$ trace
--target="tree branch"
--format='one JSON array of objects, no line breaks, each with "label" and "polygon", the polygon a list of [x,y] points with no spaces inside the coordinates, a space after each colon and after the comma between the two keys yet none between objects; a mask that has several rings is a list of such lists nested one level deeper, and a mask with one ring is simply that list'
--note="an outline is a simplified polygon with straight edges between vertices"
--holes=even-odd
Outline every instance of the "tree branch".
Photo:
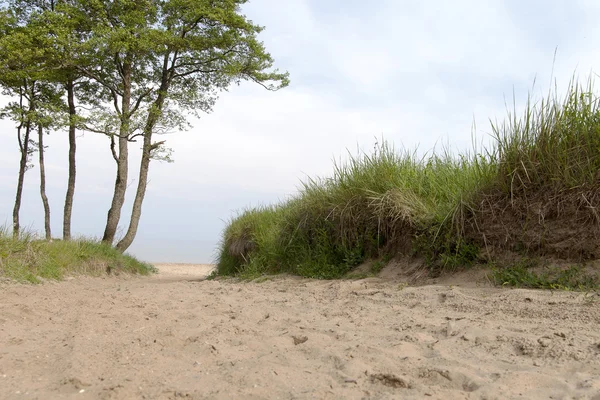
[{"label": "tree branch", "polygon": [[180,78],[184,77],[197,73],[210,73],[217,72],[220,70],[218,69],[204,70],[200,69],[196,69],[194,70],[188,71],[184,73],[176,74],[173,75],[172,78]]},{"label": "tree branch", "polygon": [[241,53],[234,48],[230,48],[218,56],[202,62],[188,63],[181,63],[175,66],[175,68],[189,67],[193,67],[202,65],[206,65],[208,64],[222,59],[231,53]]},{"label": "tree branch", "polygon": [[150,94],[152,91],[152,89],[148,89],[138,97],[134,106],[131,110],[129,115],[133,115],[139,108],[144,98],[145,98],[150,95]]},{"label": "tree branch", "polygon": [[107,131],[94,128],[89,126],[85,124],[82,124],[80,127],[81,129],[89,132],[101,134],[106,135],[111,137],[111,139],[115,136],[114,133]]},{"label": "tree branch", "polygon": [[267,90],[272,91],[277,91],[281,88],[279,87],[275,87],[268,85],[267,85],[260,81],[256,78],[250,74],[246,73],[242,74],[254,82],[258,84]]},{"label": "tree branch", "polygon": [[119,75],[123,81],[125,81],[124,70],[123,65],[120,59],[119,53],[117,51],[115,54],[115,61]]},{"label": "tree branch", "polygon": [[110,146],[112,155],[114,160],[118,163],[118,156],[116,152],[115,145],[114,135],[110,135],[111,142]]},{"label": "tree branch", "polygon": [[118,100],[118,96],[116,92],[114,90],[110,89],[111,95],[113,98],[113,103],[116,111],[118,115],[122,115],[121,109],[119,107]]},{"label": "tree branch", "polygon": [[92,71],[87,70],[86,68],[81,68],[83,67],[76,66],[75,68],[85,76],[89,78],[93,79],[100,83],[103,86],[113,92],[119,95],[122,95],[122,92],[120,91],[114,86],[110,84],[104,79],[102,78]]}]

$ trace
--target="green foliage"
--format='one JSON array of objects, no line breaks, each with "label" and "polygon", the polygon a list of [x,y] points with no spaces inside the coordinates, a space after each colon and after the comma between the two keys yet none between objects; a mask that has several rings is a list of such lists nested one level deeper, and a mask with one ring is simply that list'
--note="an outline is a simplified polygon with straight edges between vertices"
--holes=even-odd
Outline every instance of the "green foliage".
[{"label": "green foliage", "polygon": [[[211,111],[220,91],[244,80],[254,81],[273,91],[289,84],[289,74],[272,70],[273,59],[256,36],[264,29],[253,23],[240,13],[240,6],[246,0],[142,0],[103,1],[75,0],[62,3],[53,10],[46,10],[30,17],[31,21],[53,21],[57,32],[52,48],[64,48],[61,67],[87,78],[101,98],[84,127],[113,137],[117,133],[132,138],[188,128],[187,118]],[[156,159],[169,159],[169,148],[159,147],[167,152],[157,153]]]},{"label": "green foliage", "polygon": [[155,268],[150,265],[141,262],[131,256],[122,254],[108,245],[84,239],[69,241],[54,240],[50,242],[36,239],[35,235],[27,232],[23,233],[16,239],[9,235],[6,228],[0,228],[0,276],[21,281],[36,283],[43,279],[59,280],[68,275],[88,275],[97,276],[109,273],[128,273],[145,275],[156,272]]},{"label": "green foliage", "polygon": [[492,281],[497,285],[524,288],[562,290],[590,291],[600,289],[600,277],[596,274],[586,274],[583,270],[581,266],[572,266],[566,269],[546,267],[543,272],[537,272],[531,269],[536,265],[529,260],[526,259],[507,267],[494,269],[491,274]]},{"label": "green foliage", "polygon": [[381,260],[379,260],[373,263],[370,270],[371,274],[375,275],[379,274],[388,263],[390,261],[390,257],[386,256]]},{"label": "green foliage", "polygon": [[448,271],[453,272],[470,266],[478,260],[481,250],[479,246],[471,242],[461,234],[463,232],[449,230],[447,226],[435,226],[429,230],[416,235],[413,244],[412,255],[424,258],[426,263],[430,268],[433,275],[437,275],[444,271]]},{"label": "green foliage", "polygon": [[[61,79],[60,70],[54,62],[57,58],[48,28],[48,21],[35,21],[26,19],[25,12],[14,4],[10,4],[9,8],[0,10],[0,28],[4,33],[0,38],[0,58],[4,59],[0,67],[0,84],[5,95],[9,95],[17,99],[9,103],[2,111],[2,117],[8,117],[22,124],[27,121],[35,125],[41,125],[46,128],[56,128],[65,122],[64,118],[65,106],[61,98],[62,90],[55,84]],[[18,1],[13,3],[22,3]]]},{"label": "green foliage", "polygon": [[216,269],[212,271],[211,272],[206,278],[206,280],[211,281],[209,280],[214,280],[218,277],[218,273]]}]

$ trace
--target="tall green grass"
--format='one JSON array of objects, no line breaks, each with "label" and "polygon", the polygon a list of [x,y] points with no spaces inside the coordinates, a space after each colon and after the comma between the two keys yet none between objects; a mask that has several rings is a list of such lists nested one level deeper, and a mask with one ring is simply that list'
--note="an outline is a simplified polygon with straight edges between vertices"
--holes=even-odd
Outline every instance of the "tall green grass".
[{"label": "tall green grass", "polygon": [[578,84],[572,79],[562,100],[556,92],[550,92],[546,98],[535,104],[529,98],[525,111],[520,117],[514,109],[502,123],[492,123],[492,129],[496,144],[498,171],[496,182],[502,190],[512,196],[531,193],[540,190],[564,191],[569,189],[596,188],[600,175],[600,104],[594,90],[594,81],[590,78],[585,86]]},{"label": "tall green grass", "polygon": [[126,273],[146,275],[155,271],[154,267],[139,261],[131,256],[122,254],[110,246],[97,242],[83,239],[70,241],[63,241],[57,240],[50,242],[37,239],[35,234],[24,232],[17,239],[8,233],[7,229],[0,227],[0,277],[21,281],[27,281],[35,283],[45,279],[58,280],[68,275],[85,275],[98,276],[110,273]]},{"label": "tall green grass", "polygon": [[[366,259],[383,257],[393,252],[412,252],[417,244],[433,262],[441,252],[450,260],[449,255],[464,254],[468,244],[463,242],[460,232],[461,209],[470,200],[481,182],[488,180],[491,165],[483,158],[454,157],[449,154],[418,157],[413,153],[395,150],[391,144],[383,142],[373,154],[350,155],[346,163],[335,163],[333,177],[310,179],[304,182],[299,195],[283,204],[248,210],[231,220],[225,231],[221,246],[219,274],[238,274],[253,276],[263,273],[285,272],[318,278],[335,278],[343,275]],[[466,258],[474,259],[477,251],[470,251]]]},{"label": "tall green grass", "polygon": [[[258,274],[284,272],[319,278],[333,278],[341,276],[366,259],[388,257],[400,254],[413,254],[423,257],[431,268],[438,271],[460,267],[476,260],[485,246],[503,247],[503,243],[490,243],[480,228],[492,212],[502,217],[516,197],[533,195],[550,188],[560,194],[566,190],[598,188],[600,166],[600,113],[591,80],[586,87],[572,83],[563,99],[552,93],[538,104],[528,103],[524,115],[518,118],[515,107],[504,123],[491,123],[495,142],[492,146],[457,155],[445,150],[440,153],[434,151],[422,157],[404,149],[397,150],[388,141],[378,145],[372,154],[362,153],[351,155],[346,162],[335,162],[332,177],[308,179],[294,198],[276,205],[246,210],[231,220],[224,232],[221,244],[218,274],[254,276]],[[505,208],[491,210],[487,200],[493,194]]]}]

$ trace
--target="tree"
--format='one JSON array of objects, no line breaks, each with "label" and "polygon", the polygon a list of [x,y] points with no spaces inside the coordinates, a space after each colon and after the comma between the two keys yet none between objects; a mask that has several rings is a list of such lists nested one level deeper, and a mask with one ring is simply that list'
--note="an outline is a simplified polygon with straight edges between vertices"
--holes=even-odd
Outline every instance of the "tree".
[{"label": "tree", "polygon": [[47,241],[52,239],[50,219],[50,207],[46,191],[46,184],[45,161],[44,130],[57,129],[64,125],[63,118],[61,118],[64,114],[64,104],[61,97],[62,91],[59,85],[47,82],[37,83],[38,91],[35,97],[35,104],[37,104],[35,111],[31,118],[33,122],[37,125],[38,135],[37,147],[39,159],[40,181],[40,194],[44,210],[44,219],[45,237]]},{"label": "tree", "polygon": [[[3,116],[10,115],[12,119],[18,122],[17,131],[17,137],[20,154],[19,168],[15,201],[13,209],[13,238],[18,238],[20,234],[20,211],[25,174],[27,170],[31,168],[29,162],[33,149],[32,142],[30,138],[31,130],[31,122],[27,116],[30,107],[25,104],[27,97],[25,93],[27,89],[26,80],[21,87],[17,88],[19,95],[19,101],[10,103],[3,111]],[[9,93],[5,89],[4,94]]]},{"label": "tree", "polygon": [[[97,21],[94,32],[97,60],[91,64],[95,68],[80,68],[81,73],[101,84],[113,106],[114,118],[106,118],[106,131],[118,126],[118,134],[110,134],[112,152],[117,164],[115,189],[103,240],[112,244],[117,229],[126,191],[128,168],[128,144],[138,138],[142,138],[142,153],[138,183],[129,226],[125,235],[117,245],[118,250],[124,251],[130,246],[136,235],[146,191],[150,160],[159,158],[166,149],[163,141],[154,141],[154,134],[186,126],[186,114],[198,116],[202,112],[210,112],[219,92],[243,80],[254,81],[269,90],[277,90],[288,85],[288,74],[271,71],[273,60],[257,37],[263,28],[254,24],[240,13],[240,7],[246,0],[122,0],[81,2],[81,9],[88,14],[87,19]],[[118,153],[114,145],[115,135],[118,139]]]},{"label": "tree", "polygon": [[[35,43],[31,43],[38,49],[38,56],[36,60],[29,60],[28,65],[29,69],[35,68],[38,74],[47,85],[53,85],[58,92],[63,91],[66,104],[69,148],[68,157],[68,181],[63,212],[63,239],[67,240],[71,239],[71,222],[76,179],[76,135],[78,124],[82,123],[78,115],[76,105],[76,97],[84,98],[87,103],[95,104],[95,101],[90,101],[90,94],[95,88],[81,77],[72,66],[74,59],[82,60],[78,53],[81,49],[81,41],[89,36],[89,22],[77,17],[83,16],[74,12],[73,2],[69,0],[9,0],[8,5],[8,10],[14,17],[21,30],[28,32],[35,38]],[[51,108],[58,112],[54,104],[50,104]],[[43,154],[40,154],[40,160],[43,160]],[[58,101],[54,96],[53,101]]]},{"label": "tree", "polygon": [[82,60],[80,43],[86,39],[90,33],[89,27],[82,18],[74,18],[74,13],[71,12],[72,8],[67,2],[60,2],[56,8],[52,1],[52,7],[41,15],[41,22],[49,21],[52,16],[53,26],[59,28],[52,31],[53,46],[49,46],[53,51],[49,59],[53,60],[54,67],[57,73],[56,80],[61,83],[66,93],[68,116],[68,140],[69,144],[68,161],[68,180],[63,211],[63,240],[71,240],[72,213],[76,183],[76,155],[77,143],[76,138],[78,125],[84,121],[78,114],[76,104],[77,95],[88,105],[96,105],[97,101],[92,96],[97,87],[83,78],[72,64],[73,60]]},{"label": "tree", "polygon": [[162,3],[161,18],[163,25],[157,29],[162,39],[158,44],[155,58],[152,66],[157,80],[161,83],[153,94],[153,102],[149,110],[143,132],[143,145],[139,179],[129,227],[124,237],[117,245],[118,250],[124,251],[130,246],[136,235],[141,215],[147,184],[150,161],[161,147],[163,142],[153,142],[153,135],[159,123],[168,126],[173,121],[171,113],[177,113],[187,110],[197,115],[198,111],[209,111],[216,98],[217,91],[225,89],[232,83],[248,80],[258,83],[269,90],[277,90],[289,84],[288,73],[266,72],[273,66],[273,59],[256,36],[263,30],[240,14],[240,6],[245,0],[219,1],[173,0]]},{"label": "tree", "polygon": [[2,33],[0,40],[0,58],[2,62],[0,66],[0,82],[3,94],[18,98],[17,102],[12,100],[2,111],[1,118],[9,117],[17,123],[16,131],[20,154],[19,168],[13,213],[13,237],[18,238],[20,231],[20,211],[25,173],[30,167],[30,157],[34,150],[35,143],[31,140],[31,133],[37,98],[35,71],[30,70],[30,61],[36,57],[36,50],[32,48],[23,49],[21,45],[31,43],[32,38],[27,31],[19,27],[15,16],[4,10],[0,15],[0,29]]}]

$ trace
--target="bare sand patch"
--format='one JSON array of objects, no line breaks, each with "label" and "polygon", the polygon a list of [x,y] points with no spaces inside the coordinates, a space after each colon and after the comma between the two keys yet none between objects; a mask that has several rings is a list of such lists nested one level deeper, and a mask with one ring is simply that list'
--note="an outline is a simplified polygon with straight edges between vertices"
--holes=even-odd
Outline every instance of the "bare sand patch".
[{"label": "bare sand patch", "polygon": [[183,280],[187,279],[194,280],[201,280],[207,277],[215,268],[215,264],[196,264],[174,263],[155,263],[154,266],[159,270],[159,274],[153,278],[168,280]]},{"label": "bare sand patch", "polygon": [[158,399],[391,399],[600,399],[600,296],[587,294],[440,285],[406,287],[401,281],[376,278],[336,281],[316,281],[281,276],[261,282],[207,281],[208,267],[169,264],[160,266],[162,273],[149,278],[78,278],[63,282],[34,285],[0,284],[0,399],[126,399],[135,398]]}]

